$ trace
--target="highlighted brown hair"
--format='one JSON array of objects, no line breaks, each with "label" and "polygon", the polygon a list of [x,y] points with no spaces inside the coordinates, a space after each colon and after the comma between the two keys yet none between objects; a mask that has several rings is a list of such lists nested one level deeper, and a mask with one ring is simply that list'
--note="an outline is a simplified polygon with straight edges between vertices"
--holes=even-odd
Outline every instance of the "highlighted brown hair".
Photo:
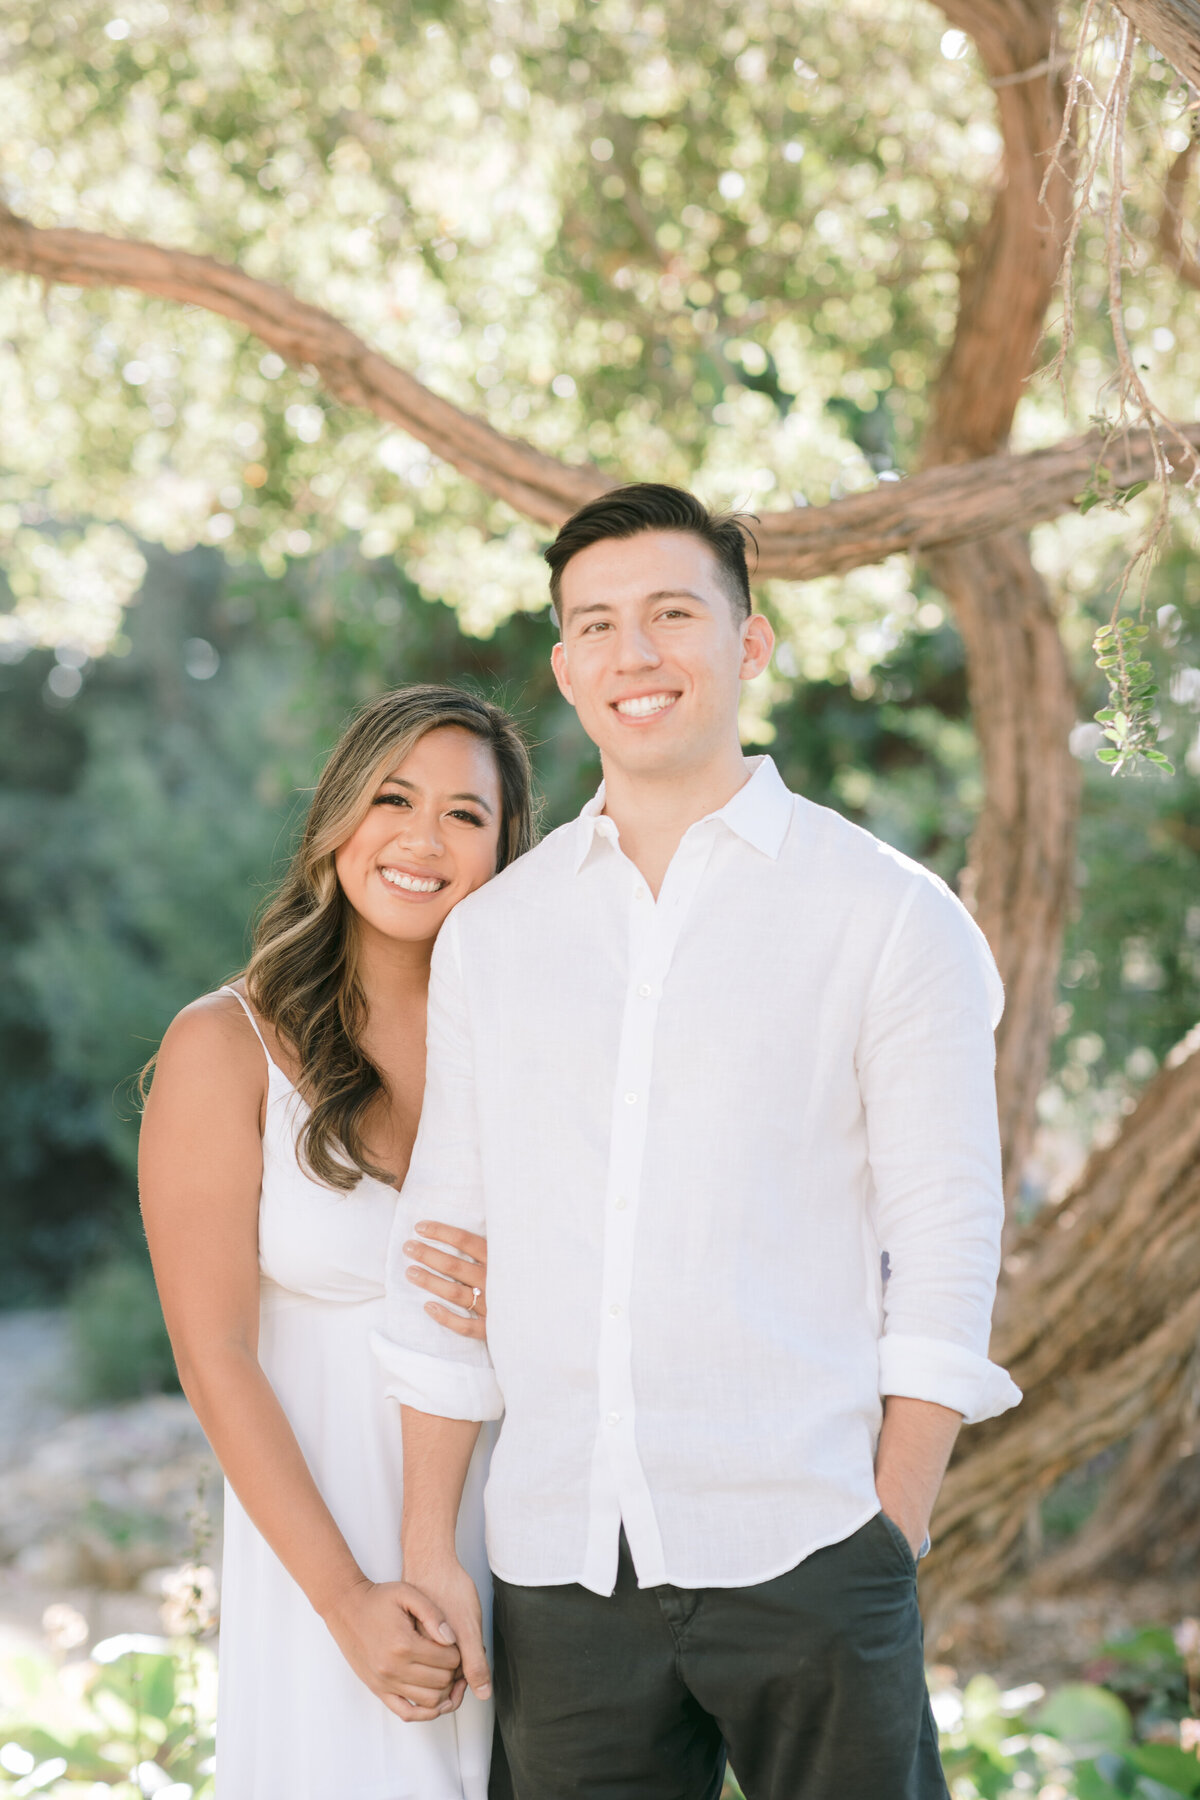
[{"label": "highlighted brown hair", "polygon": [[560,628],[562,623],[561,582],[564,569],[573,557],[593,544],[608,539],[628,539],[647,531],[675,531],[693,535],[705,543],[713,554],[739,624],[753,612],[746,556],[747,539],[758,547],[751,531],[738,515],[713,513],[687,491],[660,483],[638,483],[619,487],[588,502],[569,518],[543,554],[550,568],[550,594]]},{"label": "highlighted brown hair", "polygon": [[363,1136],[368,1113],[386,1088],[382,1074],[360,1046],[367,1008],[357,970],[355,916],[335,873],[334,854],[364,819],[382,778],[400,765],[427,731],[450,726],[467,731],[487,745],[495,758],[502,798],[497,868],[503,868],[533,844],[535,833],[529,754],[516,725],[502,709],[467,692],[435,685],[414,685],[379,697],[354,718],[332,751],[315,790],[300,844],[282,881],[260,915],[245,979],[249,1000],[294,1054],[299,1064],[299,1085],[311,1109],[298,1143],[301,1159],[321,1182],[349,1192],[364,1174],[387,1181],[392,1178],[367,1157]]}]

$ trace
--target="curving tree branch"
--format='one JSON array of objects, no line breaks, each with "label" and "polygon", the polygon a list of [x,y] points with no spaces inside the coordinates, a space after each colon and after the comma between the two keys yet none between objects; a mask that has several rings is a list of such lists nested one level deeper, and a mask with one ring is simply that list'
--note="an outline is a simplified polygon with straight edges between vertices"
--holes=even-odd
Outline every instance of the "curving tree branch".
[{"label": "curving tree branch", "polygon": [[1139,35],[1155,46],[1196,92],[1200,94],[1200,0],[1114,0],[1114,4],[1131,21]]},{"label": "curving tree branch", "polygon": [[[331,393],[404,429],[488,492],[548,527],[556,527],[574,508],[616,483],[595,467],[561,463],[445,401],[368,345],[339,320],[282,289],[211,258],[91,232],[33,227],[0,204],[0,266],[74,286],[124,286],[212,310],[242,325],[291,363],[314,367]],[[1068,511],[1102,466],[1120,486],[1147,477],[1153,470],[1147,434],[1134,431],[1106,445],[1095,433],[1021,456],[998,454],[950,468],[935,469],[821,506],[767,513],[754,529],[760,548],[759,576],[803,580],[840,573],[896,554],[962,545],[1002,530],[1024,529]],[[1191,433],[1200,446],[1200,424]]]},{"label": "curving tree branch", "polygon": [[210,310],[242,324],[291,364],[314,366],[329,391],[346,404],[363,408],[404,429],[490,493],[543,524],[556,525],[580,505],[613,484],[592,466],[571,466],[499,431],[436,395],[328,313],[267,282],[252,278],[239,268],[208,257],[93,232],[35,227],[0,203],[0,265],[52,282],[87,287],[126,287]]}]

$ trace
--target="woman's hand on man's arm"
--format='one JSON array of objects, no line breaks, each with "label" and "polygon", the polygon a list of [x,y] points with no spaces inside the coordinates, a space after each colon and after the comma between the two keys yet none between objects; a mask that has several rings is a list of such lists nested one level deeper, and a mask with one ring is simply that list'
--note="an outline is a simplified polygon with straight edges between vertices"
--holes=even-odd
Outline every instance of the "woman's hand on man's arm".
[{"label": "woman's hand on man's arm", "polygon": [[[487,1241],[482,1235],[438,1222],[421,1222],[415,1228],[421,1237],[404,1243],[404,1253],[412,1260],[406,1272],[407,1279],[436,1297],[425,1304],[425,1310],[440,1324],[459,1335],[480,1340],[486,1339]],[[463,1308],[467,1317],[451,1308]]]}]

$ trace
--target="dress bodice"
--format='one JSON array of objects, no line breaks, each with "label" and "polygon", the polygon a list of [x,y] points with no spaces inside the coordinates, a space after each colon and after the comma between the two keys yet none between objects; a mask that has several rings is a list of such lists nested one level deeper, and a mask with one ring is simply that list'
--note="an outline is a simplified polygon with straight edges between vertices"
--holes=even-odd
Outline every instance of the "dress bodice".
[{"label": "dress bodice", "polygon": [[[396,1201],[395,1189],[364,1174],[349,1193],[327,1187],[305,1168],[298,1155],[298,1137],[310,1109],[293,1084],[272,1059],[264,1041],[268,1072],[268,1096],[263,1139],[263,1165],[259,1215],[259,1263],[265,1281],[293,1293],[328,1302],[359,1302],[383,1297],[387,1243]],[[228,989],[242,1004],[262,1042],[255,1017],[235,989]]]}]

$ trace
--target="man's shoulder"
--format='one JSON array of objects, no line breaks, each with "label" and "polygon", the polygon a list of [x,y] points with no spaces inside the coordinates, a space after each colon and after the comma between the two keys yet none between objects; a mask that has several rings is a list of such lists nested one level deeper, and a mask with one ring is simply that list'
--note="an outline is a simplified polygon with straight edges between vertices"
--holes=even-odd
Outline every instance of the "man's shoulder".
[{"label": "man's shoulder", "polygon": [[876,891],[884,902],[892,905],[906,894],[926,893],[942,895],[957,906],[961,904],[943,879],[927,867],[832,808],[794,794],[796,809],[795,829],[789,835],[786,848],[793,865],[814,873],[824,886],[842,883],[859,893]]},{"label": "man's shoulder", "polygon": [[460,933],[487,929],[526,911],[532,898],[545,895],[553,884],[567,876],[572,869],[577,821],[572,820],[557,828],[460,903],[452,916]]}]

